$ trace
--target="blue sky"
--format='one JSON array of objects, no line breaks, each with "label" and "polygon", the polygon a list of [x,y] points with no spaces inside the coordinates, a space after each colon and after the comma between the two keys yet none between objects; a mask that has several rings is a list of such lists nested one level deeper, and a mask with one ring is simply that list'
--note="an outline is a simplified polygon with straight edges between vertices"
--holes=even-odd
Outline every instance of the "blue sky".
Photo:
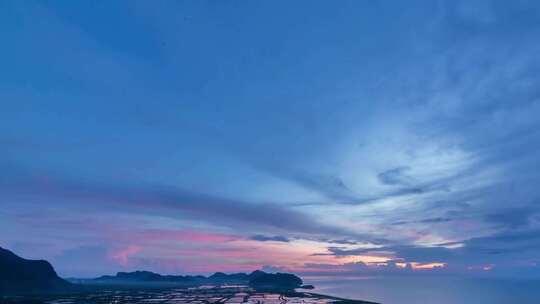
[{"label": "blue sky", "polygon": [[0,245],[29,258],[49,258],[63,276],[90,276],[122,270],[144,269],[172,273],[205,273],[215,271],[247,271],[262,267],[308,274],[409,273],[443,273],[495,276],[540,275],[539,142],[540,6],[533,1],[480,1],[294,1],[107,1],[75,2],[0,1],[0,202]]}]

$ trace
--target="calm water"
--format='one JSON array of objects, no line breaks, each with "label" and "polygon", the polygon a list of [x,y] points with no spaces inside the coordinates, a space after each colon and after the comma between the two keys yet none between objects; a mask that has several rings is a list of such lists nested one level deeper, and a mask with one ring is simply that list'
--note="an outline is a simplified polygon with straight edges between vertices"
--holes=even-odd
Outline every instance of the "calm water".
[{"label": "calm water", "polygon": [[522,280],[480,279],[471,279],[440,277],[403,277],[399,278],[359,277],[343,279],[338,281],[334,278],[308,277],[305,282],[316,286],[315,292],[342,297],[379,302],[385,304],[507,304],[540,304],[540,281]]}]

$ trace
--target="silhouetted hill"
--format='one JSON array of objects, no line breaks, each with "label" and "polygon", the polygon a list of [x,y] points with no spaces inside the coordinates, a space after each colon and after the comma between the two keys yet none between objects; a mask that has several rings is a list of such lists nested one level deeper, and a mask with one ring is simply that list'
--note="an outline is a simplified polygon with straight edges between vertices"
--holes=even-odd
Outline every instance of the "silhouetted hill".
[{"label": "silhouetted hill", "polygon": [[161,275],[153,272],[147,271],[137,271],[133,272],[118,272],[115,276],[107,275],[96,278],[92,280],[87,280],[83,283],[89,283],[89,281],[108,283],[120,283],[118,284],[127,283],[125,284],[131,283],[154,282],[196,282],[197,280],[206,279],[206,278],[201,276]]},{"label": "silhouetted hill", "polygon": [[260,270],[256,270],[254,271],[248,275],[250,280],[257,278],[266,274],[266,272]]},{"label": "silhouetted hill", "polygon": [[280,273],[272,274],[268,273],[264,273],[257,276],[249,281],[249,286],[255,289],[270,290],[293,290],[302,286],[303,282],[301,278],[295,275],[287,273]]},{"label": "silhouetted hill", "polygon": [[292,274],[280,273],[272,274],[257,270],[249,274],[243,273],[226,274],[221,272],[217,272],[208,277],[200,276],[162,275],[148,271],[120,272],[113,276],[104,276],[82,282],[88,284],[103,284],[126,285],[134,284],[139,285],[146,283],[165,283],[170,284],[175,283],[185,285],[190,285],[213,284],[217,285],[230,284],[239,284],[248,285],[254,288],[290,290],[302,286],[302,280],[298,277]]},{"label": "silhouetted hill", "polygon": [[62,279],[58,276],[49,262],[42,260],[30,260],[24,259],[7,250],[0,247],[0,294],[18,294],[41,293],[50,293],[67,291],[73,288],[73,285]]},{"label": "silhouetted hill", "polygon": [[244,273],[239,273],[227,274],[219,272],[217,272],[207,278],[211,281],[220,281],[231,282],[238,281],[240,282],[249,281],[249,275],[248,275]]}]

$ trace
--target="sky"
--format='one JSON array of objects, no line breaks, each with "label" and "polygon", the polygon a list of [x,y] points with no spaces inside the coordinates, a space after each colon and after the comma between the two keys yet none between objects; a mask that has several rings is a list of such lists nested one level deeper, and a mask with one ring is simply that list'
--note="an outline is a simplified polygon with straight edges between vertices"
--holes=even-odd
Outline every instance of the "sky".
[{"label": "sky", "polygon": [[163,1],[0,1],[0,245],[24,257],[49,260],[63,277],[89,277],[139,269],[171,274],[205,274],[217,271],[233,272],[259,269],[325,276],[440,274],[495,277],[540,277],[540,32],[540,4],[536,1]]}]

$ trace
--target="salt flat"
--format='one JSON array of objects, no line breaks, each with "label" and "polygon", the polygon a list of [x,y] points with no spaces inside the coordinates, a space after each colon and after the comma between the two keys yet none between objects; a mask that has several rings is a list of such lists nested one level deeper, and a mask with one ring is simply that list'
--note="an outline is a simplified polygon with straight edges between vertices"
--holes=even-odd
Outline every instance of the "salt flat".
[{"label": "salt flat", "polygon": [[58,296],[42,296],[3,298],[0,302],[3,304],[24,304],[28,303],[43,304],[240,304],[244,303],[249,304],[358,304],[367,304],[371,302],[344,299],[311,293],[301,292],[264,292],[245,287],[215,287],[210,288],[165,289],[161,290],[105,290],[92,292]]}]

